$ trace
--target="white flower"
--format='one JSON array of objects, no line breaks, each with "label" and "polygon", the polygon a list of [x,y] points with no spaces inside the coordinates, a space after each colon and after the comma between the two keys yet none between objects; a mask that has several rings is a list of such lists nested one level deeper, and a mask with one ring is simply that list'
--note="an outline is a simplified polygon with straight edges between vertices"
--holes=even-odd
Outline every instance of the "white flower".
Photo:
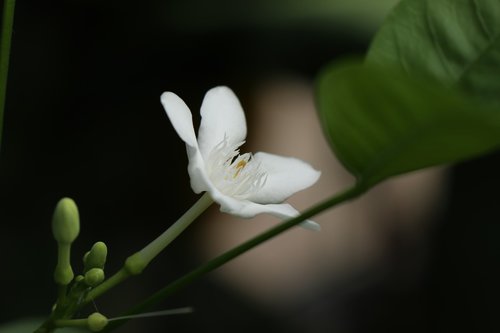
[{"label": "white flower", "polygon": [[[197,193],[207,191],[215,202],[220,203],[220,211],[246,218],[253,217],[258,214],[267,213],[283,218],[290,218],[299,215],[298,211],[283,201],[294,193],[310,186],[318,180],[321,173],[299,159],[260,152],[253,155],[248,153],[240,155],[239,148],[245,141],[247,130],[245,116],[239,101],[230,88],[221,86],[211,89],[206,93],[201,108],[201,123],[197,139],[193,126],[191,112],[185,103],[173,92],[164,92],[161,96],[161,102],[176,132],[186,144],[189,162],[188,171],[190,176],[192,189]],[[310,229],[319,230],[319,224],[308,220],[300,225]]]}]

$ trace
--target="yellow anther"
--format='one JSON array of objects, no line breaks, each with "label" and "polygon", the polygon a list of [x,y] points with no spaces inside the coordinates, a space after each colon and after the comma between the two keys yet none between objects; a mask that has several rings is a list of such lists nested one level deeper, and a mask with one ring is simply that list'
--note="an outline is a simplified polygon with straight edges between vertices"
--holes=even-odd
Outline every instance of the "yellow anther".
[{"label": "yellow anther", "polygon": [[247,161],[243,160],[240,160],[235,167],[236,171],[233,177],[236,178],[239,174],[245,167],[247,165]]}]

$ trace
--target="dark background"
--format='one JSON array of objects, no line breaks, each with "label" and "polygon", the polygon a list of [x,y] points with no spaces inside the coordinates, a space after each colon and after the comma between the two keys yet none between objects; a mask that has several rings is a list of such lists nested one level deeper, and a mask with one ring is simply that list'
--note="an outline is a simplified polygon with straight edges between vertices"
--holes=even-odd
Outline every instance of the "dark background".
[{"label": "dark background", "polygon": [[[259,81],[277,74],[290,73],[312,81],[320,68],[332,59],[348,54],[363,54],[373,31],[357,29],[357,22],[346,19],[337,22],[299,21],[292,24],[259,25],[257,15],[254,24],[215,24],[222,16],[242,15],[253,7],[248,4],[235,14],[219,1],[218,16],[203,16],[206,5],[193,9],[195,19],[205,18],[207,24],[179,25],[175,1],[30,1],[17,2],[4,132],[0,158],[0,232],[1,268],[0,323],[21,317],[47,315],[57,292],[52,279],[56,247],[50,232],[51,211],[60,197],[71,196],[79,206],[82,224],[80,237],[74,245],[75,270],[81,267],[79,257],[97,240],[104,240],[109,248],[108,274],[118,269],[130,253],[141,248],[188,208],[197,199],[189,188],[184,147],[172,130],[159,102],[160,93],[168,89],[177,92],[196,111],[207,88],[221,84],[230,85],[244,102]],[[394,258],[382,273],[383,279],[361,290],[343,293],[336,290],[326,290],[323,298],[317,300],[323,310],[307,318],[284,318],[261,312],[256,306],[205,278],[157,305],[161,309],[192,305],[197,309],[193,315],[132,321],[118,332],[197,332],[203,329],[224,332],[329,332],[330,320],[347,333],[370,332],[439,332],[465,329],[471,332],[496,332],[500,329],[499,310],[500,216],[498,212],[500,180],[500,155],[494,154],[461,164],[453,169],[446,205],[436,220],[427,253],[426,267],[410,286],[400,283],[412,258],[412,250],[394,236]],[[198,264],[192,253],[189,232],[139,278],[130,280],[97,301],[99,310],[112,318]]]}]

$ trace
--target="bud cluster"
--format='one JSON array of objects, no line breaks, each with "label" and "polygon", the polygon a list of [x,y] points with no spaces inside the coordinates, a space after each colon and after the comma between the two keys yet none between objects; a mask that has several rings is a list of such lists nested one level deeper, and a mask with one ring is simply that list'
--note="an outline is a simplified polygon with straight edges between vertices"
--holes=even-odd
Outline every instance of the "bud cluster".
[{"label": "bud cluster", "polygon": [[51,317],[44,328],[69,327],[85,327],[93,332],[99,332],[107,325],[108,319],[100,313],[96,312],[90,315],[85,319],[66,319],[71,317],[84,305],[83,303],[88,292],[103,282],[105,278],[104,269],[107,257],[107,246],[102,242],[96,242],[87,253],[83,256],[83,272],[75,277],[71,263],[70,256],[72,243],[76,240],[80,230],[80,225],[78,209],[74,201],[69,198],[63,198],[57,203],[52,220],[52,232],[58,246],[58,259],[54,274],[54,280],[59,286],[59,296],[56,304],[54,305]]}]

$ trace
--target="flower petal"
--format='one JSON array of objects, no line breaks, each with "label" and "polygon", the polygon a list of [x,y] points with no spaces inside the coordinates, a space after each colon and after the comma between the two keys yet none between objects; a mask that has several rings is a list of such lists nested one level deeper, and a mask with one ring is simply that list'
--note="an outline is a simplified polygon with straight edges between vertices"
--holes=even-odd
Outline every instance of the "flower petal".
[{"label": "flower petal", "polygon": [[202,155],[205,159],[215,146],[220,143],[226,138],[229,147],[242,142],[246,139],[246,122],[244,112],[238,99],[230,88],[223,86],[219,86],[208,91],[205,96],[201,108],[201,114],[202,118],[198,134],[198,141]]},{"label": "flower petal", "polygon": [[203,159],[199,150],[198,146],[192,147],[186,144],[188,158],[189,162],[188,167],[188,171],[190,178],[190,183],[193,190],[197,194],[202,192],[207,191],[213,187],[209,178],[207,174],[206,169],[205,163]]},{"label": "flower petal", "polygon": [[188,172],[190,176],[191,186],[195,193],[206,191],[210,188],[208,175],[206,173],[206,168],[205,163],[200,153],[192,121],[192,115],[189,109],[182,99],[172,92],[164,92],[161,96],[161,102],[174,128],[179,136],[186,144],[187,152],[189,163],[188,168]]},{"label": "flower petal", "polygon": [[262,188],[251,195],[247,199],[254,202],[266,204],[269,203],[278,203],[282,202],[291,195],[312,185],[317,181],[321,173],[313,168],[302,160],[290,157],[286,157],[267,153],[259,152],[254,155],[252,163],[256,163],[260,164],[260,168],[267,174],[266,182]]},{"label": "flower petal", "polygon": [[[253,204],[253,205],[262,207],[263,210],[262,213],[267,213],[278,217],[284,219],[292,218],[301,214],[298,211],[290,205],[286,203],[281,204],[271,204],[265,205]],[[309,230],[317,231],[321,231],[321,226],[317,223],[310,220],[306,220],[298,225],[302,227]]]},{"label": "flower petal", "polygon": [[[213,200],[220,205],[220,210],[226,213],[244,218],[251,218],[264,213],[273,215],[283,219],[293,218],[301,214],[297,210],[287,203],[279,204],[273,204],[263,205],[248,201],[241,201],[223,194],[214,187],[209,191]],[[321,229],[320,225],[315,222],[310,220],[306,220],[299,225],[302,227],[309,230],[318,231]]]},{"label": "flower petal", "polygon": [[161,96],[161,102],[166,112],[168,117],[177,133],[183,141],[187,144],[192,147],[198,147],[197,142],[192,120],[192,115],[189,109],[182,99],[175,94],[171,92],[164,92]]}]

